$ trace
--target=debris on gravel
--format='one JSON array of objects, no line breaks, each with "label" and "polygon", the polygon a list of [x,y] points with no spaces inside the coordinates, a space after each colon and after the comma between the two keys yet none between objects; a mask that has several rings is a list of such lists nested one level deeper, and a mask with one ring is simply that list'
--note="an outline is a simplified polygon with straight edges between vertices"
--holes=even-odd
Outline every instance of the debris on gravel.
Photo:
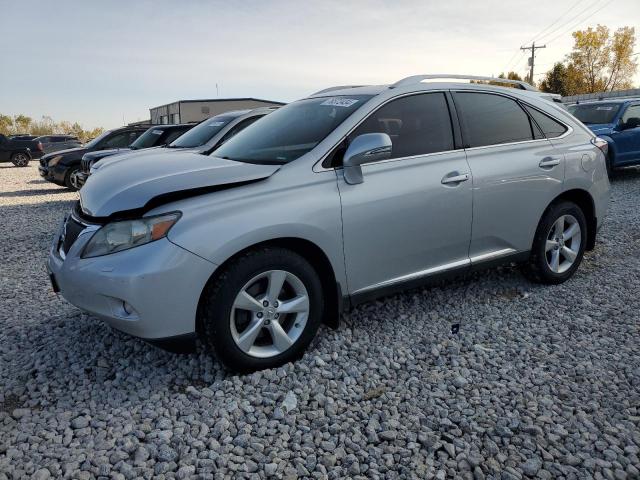
[{"label": "debris on gravel", "polygon": [[[0,166],[0,258],[0,479],[97,478],[356,478],[458,478],[475,479],[638,478],[640,467],[640,254],[640,174],[628,171],[613,182],[611,208],[595,250],[587,254],[575,278],[560,286],[548,287],[530,284],[512,267],[473,274],[466,278],[364,304],[347,314],[338,330],[322,329],[311,350],[297,363],[244,376],[229,374],[202,348],[192,355],[171,354],[113,330],[52,294],[44,266],[52,235],[78,195],[40,180],[34,163],[25,169]],[[453,324],[460,324],[459,334],[451,333]]]}]

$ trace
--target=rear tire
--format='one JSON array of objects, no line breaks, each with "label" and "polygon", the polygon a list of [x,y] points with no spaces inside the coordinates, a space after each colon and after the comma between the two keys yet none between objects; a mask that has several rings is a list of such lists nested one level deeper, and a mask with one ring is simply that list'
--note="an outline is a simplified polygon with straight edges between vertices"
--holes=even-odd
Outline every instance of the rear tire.
[{"label": "rear tire", "polygon": [[199,318],[205,341],[227,369],[245,372],[277,367],[299,358],[313,339],[320,325],[324,309],[324,304],[321,281],[313,267],[301,256],[290,250],[274,247],[265,247],[245,253],[233,260],[204,290],[199,310]]},{"label": "rear tire", "polygon": [[14,153],[11,157],[11,162],[17,167],[27,167],[29,163],[30,159],[28,155],[24,153]]},{"label": "rear tire", "polygon": [[544,284],[560,284],[571,278],[578,268],[582,260],[587,242],[587,223],[584,214],[577,204],[567,201],[561,201],[550,206],[544,214],[537,229],[529,261],[523,267],[523,274],[531,281]]}]

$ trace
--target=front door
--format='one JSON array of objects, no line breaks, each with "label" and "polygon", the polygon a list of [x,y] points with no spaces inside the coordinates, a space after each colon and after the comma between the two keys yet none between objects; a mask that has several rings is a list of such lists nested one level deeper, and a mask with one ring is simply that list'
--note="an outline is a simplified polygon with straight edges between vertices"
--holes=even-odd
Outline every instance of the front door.
[{"label": "front door", "polygon": [[613,138],[616,146],[616,165],[627,163],[637,163],[640,159],[640,126],[632,128],[624,128],[628,121],[633,118],[640,119],[640,104],[632,104],[626,109],[621,118],[620,130],[613,134]]},{"label": "front door", "polygon": [[361,134],[379,132],[390,134],[393,143],[391,159],[362,165],[364,182],[356,185],[347,184],[338,172],[338,184],[342,205],[344,250],[350,294],[365,294],[384,287],[390,287],[446,270],[469,265],[468,252],[471,231],[472,183],[464,151],[455,149],[451,121],[445,93],[425,93],[406,96],[391,101],[374,112],[348,136],[350,140]]}]

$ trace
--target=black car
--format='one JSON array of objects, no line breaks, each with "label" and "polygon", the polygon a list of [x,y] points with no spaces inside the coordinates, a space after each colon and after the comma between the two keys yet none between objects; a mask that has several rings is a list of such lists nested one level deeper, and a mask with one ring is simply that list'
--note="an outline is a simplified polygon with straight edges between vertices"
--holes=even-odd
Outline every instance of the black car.
[{"label": "black car", "polygon": [[149,124],[123,127],[105,132],[81,147],[58,151],[43,156],[40,160],[39,172],[42,177],[49,181],[76,191],[79,187],[77,180],[78,174],[81,170],[81,159],[85,153],[101,150],[125,148],[130,145],[148,129]]},{"label": "black car", "polygon": [[41,143],[32,139],[24,138],[27,136],[17,136],[9,138],[0,133],[0,162],[11,162],[18,167],[26,167],[31,159],[42,157],[43,152],[43,148]]},{"label": "black car", "polygon": [[163,146],[168,145],[184,133],[194,127],[196,124],[179,124],[177,125],[158,125],[150,128],[136,140],[127,148],[103,150],[88,152],[83,155],[81,163],[82,167],[76,178],[79,187],[83,186],[90,173],[91,166],[96,162],[106,157],[131,151]]}]

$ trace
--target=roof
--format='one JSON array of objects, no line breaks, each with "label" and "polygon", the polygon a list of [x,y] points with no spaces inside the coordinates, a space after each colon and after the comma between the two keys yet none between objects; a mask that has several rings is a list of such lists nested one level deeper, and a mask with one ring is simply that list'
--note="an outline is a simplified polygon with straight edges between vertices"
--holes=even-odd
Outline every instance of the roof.
[{"label": "roof", "polygon": [[238,98],[228,98],[220,99],[222,98],[206,99],[199,99],[183,100],[179,100],[151,108],[152,109],[161,108],[166,106],[175,104],[180,103],[201,103],[208,102],[206,103],[217,102],[228,102],[249,101],[269,103],[274,104],[280,105],[284,105],[287,103],[282,102],[262,99],[250,97],[242,97]]}]

